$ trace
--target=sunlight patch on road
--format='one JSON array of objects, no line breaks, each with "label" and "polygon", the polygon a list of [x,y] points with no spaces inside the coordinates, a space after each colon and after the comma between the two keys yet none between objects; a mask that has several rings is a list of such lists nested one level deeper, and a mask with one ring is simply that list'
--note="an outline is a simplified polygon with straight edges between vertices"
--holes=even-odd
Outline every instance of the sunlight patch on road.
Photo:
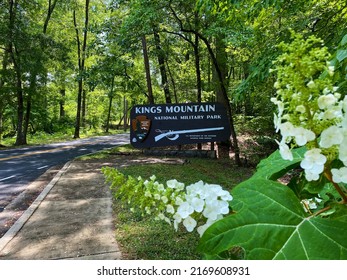
[{"label": "sunlight patch on road", "polygon": [[2,181],[8,180],[17,176],[13,175],[11,176],[0,179],[0,183]]},{"label": "sunlight patch on road", "polygon": [[43,169],[49,166],[50,165],[44,165],[46,166],[42,166],[37,168],[38,170]]},{"label": "sunlight patch on road", "polygon": [[[90,142],[83,141],[80,143],[75,144],[73,145],[69,145],[52,149],[48,149],[40,151],[31,152],[19,155],[10,156],[5,158],[0,158],[0,161],[2,161],[30,156],[38,154],[49,153],[70,149],[80,146],[94,144],[102,142],[105,142],[105,138],[101,138],[103,139],[97,139],[93,140]],[[117,140],[118,139],[114,139],[114,140],[118,142],[114,143],[116,145],[128,144],[128,142],[121,139]],[[79,150],[83,150],[85,149],[81,149]]]},{"label": "sunlight patch on road", "polygon": [[28,156],[30,156],[38,154],[49,153],[59,151],[66,149],[69,149],[75,147],[73,146],[66,146],[64,147],[52,149],[50,149],[39,151],[31,152],[19,155],[12,156],[4,158],[1,158],[0,161],[3,161],[13,159],[20,158]]}]

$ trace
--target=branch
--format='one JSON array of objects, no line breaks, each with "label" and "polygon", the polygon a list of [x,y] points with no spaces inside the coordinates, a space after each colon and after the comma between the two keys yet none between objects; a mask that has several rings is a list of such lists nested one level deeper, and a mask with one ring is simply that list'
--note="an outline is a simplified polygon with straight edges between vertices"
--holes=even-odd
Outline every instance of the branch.
[{"label": "branch", "polygon": [[48,3],[48,8],[47,15],[45,20],[43,29],[43,33],[46,34],[48,26],[49,21],[56,5],[58,0],[54,0],[53,4],[52,1],[53,0],[49,0]]},{"label": "branch", "polygon": [[87,37],[88,33],[89,15],[89,8],[90,0],[86,0],[85,9],[85,17],[84,32],[83,36],[84,36],[83,40],[82,53],[82,70],[84,70],[84,66],[86,57]]},{"label": "branch", "polygon": [[128,78],[130,80],[132,80],[139,88],[146,97],[149,98],[149,96],[143,88],[139,83],[139,82],[132,78],[127,72],[127,68],[125,66],[124,69],[124,73],[127,79]]},{"label": "branch", "polygon": [[166,33],[176,35],[180,37],[191,44],[192,45],[194,46],[195,45],[193,41],[192,40],[185,36],[181,33],[167,30],[168,29],[165,29],[161,30]]},{"label": "branch", "polygon": [[[330,210],[332,208],[330,205],[316,212],[311,216],[310,215],[310,219],[311,217],[315,217],[326,211]],[[342,201],[338,204],[347,204],[347,202],[343,201]]]},{"label": "branch", "polygon": [[79,70],[83,70],[80,68],[82,68],[81,59],[81,51],[79,33],[77,26],[76,14],[76,10],[74,10],[73,13],[73,20],[76,33],[77,46],[78,58],[78,62]]},{"label": "branch", "polygon": [[169,3],[169,7],[175,19],[176,19],[180,26],[181,31],[184,32],[191,33],[195,35],[204,42],[207,48],[210,55],[216,71],[222,89],[223,95],[227,92],[225,87],[224,82],[223,76],[220,68],[218,64],[217,59],[211,46],[207,38],[197,31],[192,29],[188,29],[184,28],[183,23],[182,21]]},{"label": "branch", "polygon": [[332,175],[331,170],[325,170],[324,174],[329,181],[331,182],[342,198],[344,203],[347,203],[347,197],[346,195],[337,183],[335,183],[332,179]]},{"label": "branch", "polygon": [[347,12],[341,13],[343,12],[343,10],[347,8],[347,4],[344,6],[340,8],[342,9],[340,9],[335,13],[331,15],[327,18],[325,20],[326,24],[319,29],[315,30],[318,32],[322,30],[327,27],[329,23],[333,18],[339,14],[342,13],[342,14],[341,15],[340,17],[343,17],[346,13]]}]

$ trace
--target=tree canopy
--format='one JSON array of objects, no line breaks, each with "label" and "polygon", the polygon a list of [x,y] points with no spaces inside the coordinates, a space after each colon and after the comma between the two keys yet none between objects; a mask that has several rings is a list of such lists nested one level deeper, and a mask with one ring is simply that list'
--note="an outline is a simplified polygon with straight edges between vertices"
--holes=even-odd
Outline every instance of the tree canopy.
[{"label": "tree canopy", "polygon": [[[232,131],[231,143],[237,159],[238,153],[237,129],[234,124],[237,115],[272,118],[274,107],[269,100],[275,93],[273,76],[270,72],[273,62],[281,52],[277,45],[281,42],[289,42],[293,31],[307,37],[314,35],[322,39],[331,54],[336,52],[347,32],[347,5],[345,0],[300,0],[294,1],[272,0],[263,1],[245,0],[172,0],[168,1],[148,0],[37,0],[33,1],[8,0],[0,2],[0,139],[14,137],[16,145],[27,144],[27,134],[42,131],[48,133],[63,132],[79,138],[79,129],[100,128],[107,129],[127,123],[128,109],[135,104],[216,101],[222,102],[228,110]],[[346,51],[340,49],[334,60],[337,67],[345,67]]]}]

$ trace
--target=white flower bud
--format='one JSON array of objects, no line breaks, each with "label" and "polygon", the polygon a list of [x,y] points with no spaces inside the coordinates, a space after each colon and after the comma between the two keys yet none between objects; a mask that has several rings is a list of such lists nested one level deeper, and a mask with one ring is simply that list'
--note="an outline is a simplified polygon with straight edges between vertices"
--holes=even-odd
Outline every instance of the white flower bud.
[{"label": "white flower bud", "polygon": [[305,113],[306,109],[304,105],[299,105],[296,107],[296,111],[300,112],[301,113]]},{"label": "white flower bud", "polygon": [[328,68],[328,72],[330,76],[333,76],[334,74],[335,67],[333,66],[329,66]]},{"label": "white flower bud", "polygon": [[312,89],[313,87],[314,89],[316,85],[315,84],[313,80],[309,81],[311,82],[308,82],[306,86]]}]

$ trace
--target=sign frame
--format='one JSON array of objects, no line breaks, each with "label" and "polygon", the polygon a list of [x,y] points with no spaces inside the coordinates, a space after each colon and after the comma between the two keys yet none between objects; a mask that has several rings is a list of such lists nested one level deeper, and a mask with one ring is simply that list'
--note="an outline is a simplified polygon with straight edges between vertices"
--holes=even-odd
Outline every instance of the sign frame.
[{"label": "sign frame", "polygon": [[174,146],[188,144],[195,144],[209,142],[215,142],[224,141],[230,139],[231,130],[230,129],[230,122],[225,108],[221,103],[215,102],[205,102],[203,103],[185,103],[163,104],[137,105],[131,109],[130,117],[131,121],[130,128],[130,143],[136,148],[146,148],[153,147]]}]

